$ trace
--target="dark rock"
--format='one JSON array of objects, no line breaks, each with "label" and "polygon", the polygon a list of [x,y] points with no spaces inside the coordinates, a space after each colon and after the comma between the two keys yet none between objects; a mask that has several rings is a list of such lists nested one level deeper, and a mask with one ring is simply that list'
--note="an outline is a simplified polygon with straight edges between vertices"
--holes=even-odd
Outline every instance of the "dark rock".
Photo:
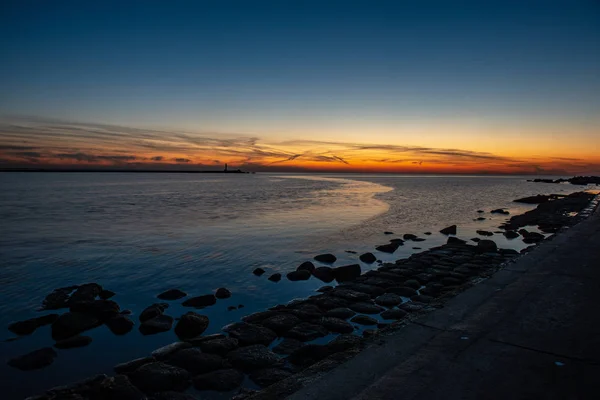
[{"label": "dark rock", "polygon": [[99,293],[100,300],[101,299],[106,300],[116,295],[116,293],[112,291],[104,289]]},{"label": "dark rock", "polygon": [[334,353],[344,351],[356,346],[359,346],[362,342],[361,338],[355,335],[351,334],[342,334],[337,337],[331,341],[326,345],[331,353]]},{"label": "dark rock", "polygon": [[384,293],[386,290],[381,287],[367,284],[359,283],[348,283],[350,284],[345,284],[338,286],[340,288],[352,290],[356,292],[360,292],[368,294],[372,297],[374,297]]},{"label": "dark rock", "polygon": [[51,324],[58,318],[58,314],[51,314],[47,315],[30,319],[13,323],[8,326],[8,329],[12,332],[19,335],[27,335],[33,333],[37,328],[42,326]]},{"label": "dark rock", "polygon": [[475,219],[478,221],[482,221],[487,219],[484,217],[479,217]]},{"label": "dark rock", "polygon": [[209,295],[204,295],[193,297],[183,302],[182,305],[186,307],[202,308],[216,304],[216,297],[212,294],[207,294]]},{"label": "dark rock", "polygon": [[205,373],[224,368],[226,366],[225,361],[221,356],[214,354],[207,354],[196,348],[189,348],[187,349],[179,350],[174,353],[165,361],[167,364],[182,368],[188,371],[193,375],[198,374]]},{"label": "dark rock", "polygon": [[389,231],[385,231],[384,234],[387,235],[391,235],[395,233],[390,231]]},{"label": "dark rock", "polygon": [[276,333],[280,335],[284,333],[303,321],[295,315],[282,313],[263,320],[260,324],[270,329]]},{"label": "dark rock", "polygon": [[314,259],[317,261],[325,263],[333,263],[338,259],[332,254],[326,253],[328,254],[323,254],[315,256]]},{"label": "dark rock", "polygon": [[311,273],[315,270],[315,266],[312,262],[308,261],[305,261],[307,262],[303,262],[300,266],[297,267],[297,271],[299,271],[303,270],[308,271]]},{"label": "dark rock", "polygon": [[538,204],[548,202],[548,201],[556,199],[557,195],[537,195],[535,196],[531,196],[513,200],[513,202],[515,202],[527,204]]},{"label": "dark rock", "polygon": [[525,230],[522,230],[518,232],[524,231],[522,234],[523,238],[523,242],[528,244],[535,243],[542,241],[545,237],[541,234],[536,232],[529,232]]},{"label": "dark rock", "polygon": [[363,331],[363,337],[367,338],[370,337],[371,337],[377,334],[377,329],[368,329]]},{"label": "dark rock", "polygon": [[102,292],[103,288],[99,284],[95,283],[89,283],[78,286],[77,288],[70,297],[68,303],[71,304],[79,302],[88,301],[92,301]]},{"label": "dark rock", "polygon": [[279,362],[279,357],[265,346],[258,344],[239,348],[228,353],[227,358],[234,366],[243,370],[254,370],[269,367]]},{"label": "dark rock", "polygon": [[307,280],[310,278],[311,274],[308,270],[296,270],[298,271],[293,271],[288,273],[287,276],[288,280],[293,281]]},{"label": "dark rock", "polygon": [[99,326],[101,322],[98,318],[92,315],[76,312],[68,312],[59,316],[52,324],[51,331],[52,329],[52,339],[59,341],[74,336],[85,331]]},{"label": "dark rock", "polygon": [[165,303],[156,303],[149,306],[145,309],[142,312],[139,317],[140,322],[144,322],[145,321],[153,318],[159,315],[163,314],[164,310],[169,307],[169,305]]},{"label": "dark rock", "polygon": [[68,302],[70,293],[78,287],[76,286],[72,286],[68,287],[56,289],[54,291],[47,295],[42,304],[42,310],[54,310],[68,307]]},{"label": "dark rock", "polygon": [[296,339],[288,338],[284,338],[280,343],[273,348],[273,352],[277,354],[281,354],[286,355],[290,354],[297,349],[305,345],[304,343]]},{"label": "dark rock", "polygon": [[143,365],[157,361],[154,357],[145,357],[136,359],[123,363],[118,364],[113,367],[114,371],[118,374],[128,374],[134,371]]},{"label": "dark rock", "polygon": [[325,315],[328,317],[332,317],[336,318],[347,319],[355,315],[356,313],[355,311],[351,310],[348,308],[337,308],[327,311]]},{"label": "dark rock", "polygon": [[267,368],[259,370],[253,372],[249,375],[250,379],[260,387],[267,387],[282,380],[292,376],[291,372],[278,368]]},{"label": "dark rock", "polygon": [[328,292],[332,291],[334,289],[333,286],[324,286],[318,289],[317,288],[317,292],[325,293]]},{"label": "dark rock", "polygon": [[280,273],[275,273],[268,277],[268,280],[274,282],[279,282],[281,280],[282,276]]},{"label": "dark rock", "polygon": [[244,377],[243,373],[234,369],[223,369],[199,375],[193,378],[192,382],[193,382],[194,387],[198,390],[230,391],[238,387],[242,384]]},{"label": "dark rock", "polygon": [[490,213],[497,214],[507,215],[510,214],[509,212],[503,209],[497,209],[490,211]]},{"label": "dark rock", "polygon": [[481,253],[494,253],[498,250],[497,246],[495,242],[491,240],[482,240],[478,242],[477,247],[477,251]]},{"label": "dark rock", "polygon": [[332,353],[328,346],[315,344],[309,344],[298,349],[289,355],[287,359],[290,363],[303,367],[309,366],[327,357]]},{"label": "dark rock", "polygon": [[227,337],[225,338],[216,339],[200,343],[200,348],[203,352],[213,354],[217,354],[223,356],[229,352],[237,348],[239,344],[238,340],[234,338]]},{"label": "dark rock", "polygon": [[173,322],[173,318],[170,316],[162,314],[164,315],[159,315],[151,319],[145,321],[140,325],[139,330],[143,335],[149,335],[168,331],[171,329]]},{"label": "dark rock", "polygon": [[329,293],[333,296],[345,299],[353,302],[358,301],[369,301],[371,297],[369,294],[351,290],[343,288],[337,288]]},{"label": "dark rock", "polygon": [[187,343],[191,344],[193,346],[198,346],[202,343],[206,342],[207,341],[226,338],[227,336],[223,335],[225,334],[214,334],[203,336],[199,336],[189,339],[185,339]]},{"label": "dark rock", "polygon": [[412,240],[415,242],[421,242],[426,240],[425,238],[421,238],[417,237]]},{"label": "dark rock", "polygon": [[371,317],[364,315],[357,315],[350,320],[351,322],[363,325],[377,325],[378,321],[375,319]]},{"label": "dark rock", "polygon": [[407,312],[403,310],[393,308],[395,309],[390,309],[383,312],[379,315],[384,319],[389,320],[397,320],[401,319],[407,315]]},{"label": "dark rock", "polygon": [[219,288],[216,290],[215,297],[218,299],[225,299],[231,297],[231,291],[225,288]]},{"label": "dark rock", "polygon": [[265,311],[262,311],[258,312],[242,317],[242,321],[244,322],[251,323],[257,323],[273,316],[280,315],[282,311],[274,310],[269,310]]},{"label": "dark rock", "polygon": [[456,235],[457,233],[457,227],[456,225],[452,225],[450,226],[445,228],[440,231],[440,233],[447,235]]},{"label": "dark rock", "polygon": [[480,238],[474,237],[476,238],[471,238],[470,240],[477,243],[477,242],[481,241],[481,238]]},{"label": "dark rock", "polygon": [[467,242],[464,240],[460,239],[456,237],[450,236],[452,237],[448,237],[447,244],[464,244]]},{"label": "dark rock", "polygon": [[113,377],[107,377],[101,382],[99,386],[94,392],[95,395],[104,399],[125,400],[147,400],[147,396],[143,393],[131,383],[127,376],[123,375],[118,375]]},{"label": "dark rock", "polygon": [[111,300],[93,300],[89,301],[82,301],[76,302],[70,301],[70,312],[79,312],[89,314],[95,316],[102,321],[112,318],[120,313],[120,309],[119,305],[115,302]]},{"label": "dark rock", "polygon": [[261,268],[256,268],[253,272],[254,275],[259,276],[263,275],[265,272],[265,270]]},{"label": "dark rock", "polygon": [[493,236],[493,233],[488,231],[482,230],[477,230],[476,233],[482,236]]},{"label": "dark rock", "polygon": [[179,338],[184,340],[194,338],[200,335],[208,328],[209,324],[209,318],[206,316],[198,314],[194,312],[188,312],[180,317],[174,329],[175,333]]},{"label": "dark rock", "polygon": [[359,313],[368,314],[378,314],[384,310],[383,308],[374,304],[362,302],[358,302],[358,303],[351,304],[349,307],[350,309]]},{"label": "dark rock", "polygon": [[508,239],[512,239],[516,238],[520,236],[516,231],[508,230],[504,232],[503,231],[504,236]]},{"label": "dark rock", "polygon": [[411,296],[411,300],[422,303],[429,303],[434,300],[434,298],[430,296],[424,295],[417,295],[412,297]]},{"label": "dark rock", "polygon": [[382,245],[376,247],[376,250],[383,252],[392,254],[393,253],[397,250],[402,243],[397,241],[388,244]]},{"label": "dark rock", "polygon": [[92,342],[92,338],[88,336],[77,335],[57,342],[53,346],[60,349],[66,349],[86,346]]},{"label": "dark rock", "polygon": [[[417,292],[414,288],[404,286],[406,287],[393,287],[386,289],[386,293],[392,293],[401,296],[410,298],[411,297],[417,294]],[[420,288],[420,283],[419,286]]]},{"label": "dark rock", "polygon": [[377,258],[372,254],[372,253],[368,252],[359,256],[359,259],[363,262],[370,264],[375,262]]},{"label": "dark rock", "polygon": [[222,329],[230,335],[230,336],[239,340],[240,344],[245,345],[250,345],[259,344],[268,345],[271,343],[277,338],[277,334],[271,330],[265,327],[244,322],[238,322],[227,326]]},{"label": "dark rock", "polygon": [[326,336],[328,333],[327,329],[320,325],[310,323],[306,322],[302,322],[291,329],[284,334],[284,336],[295,339],[305,342],[314,340],[320,337]]},{"label": "dark rock", "polygon": [[343,282],[350,281],[355,279],[361,275],[361,268],[359,264],[353,264],[351,265],[342,266],[335,268],[333,268],[332,272],[335,279],[339,282]]},{"label": "dark rock", "polygon": [[383,306],[387,306],[388,307],[397,305],[402,303],[402,299],[399,295],[392,293],[386,293],[380,296],[379,296],[374,300],[376,304]]},{"label": "dark rock", "polygon": [[424,232],[425,235],[430,235],[433,233],[429,232]]},{"label": "dark rock", "polygon": [[118,335],[123,335],[131,331],[135,323],[125,315],[118,315],[110,319],[105,322],[106,326],[110,329],[113,334]]},{"label": "dark rock", "polygon": [[411,279],[406,281],[405,280],[404,285],[407,287],[415,289],[419,289],[422,285],[421,284],[418,280],[415,279]]},{"label": "dark rock", "polygon": [[424,304],[410,303],[404,303],[398,306],[398,308],[402,310],[406,311],[410,313],[419,311],[423,309],[425,305]]},{"label": "dark rock", "polygon": [[128,309],[124,310],[119,313],[122,315],[131,315],[132,313],[132,311]]},{"label": "dark rock", "polygon": [[179,299],[187,296],[187,293],[184,292],[178,289],[170,289],[158,295],[157,297],[162,300],[177,300]]},{"label": "dark rock", "polygon": [[342,319],[333,317],[324,317],[318,322],[327,329],[332,332],[339,333],[351,333],[354,329],[352,325],[346,321]]},{"label": "dark rock", "polygon": [[482,210],[477,210],[477,213],[483,213],[486,211]]},{"label": "dark rock", "polygon": [[188,393],[177,392],[173,391],[164,391],[166,392],[153,393],[151,397],[148,398],[148,400],[199,400],[198,398]]},{"label": "dark rock", "polygon": [[326,283],[330,283],[331,282],[335,279],[333,273],[332,268],[328,267],[318,267],[313,271],[313,275],[318,279]]},{"label": "dark rock", "polygon": [[162,361],[168,358],[173,354],[178,351],[185,349],[191,348],[192,344],[185,342],[174,342],[170,344],[162,347],[155,350],[151,353],[152,357],[159,361]]},{"label": "dark rock", "polygon": [[417,238],[417,236],[413,234],[404,234],[403,237],[404,240],[413,240]]},{"label": "dark rock", "polygon": [[54,359],[57,355],[56,351],[49,347],[39,349],[31,352],[24,355],[13,358],[8,361],[8,365],[23,371],[28,371],[43,368],[53,363]]},{"label": "dark rock", "polygon": [[128,375],[133,384],[145,392],[157,392],[173,390],[183,390],[189,386],[189,374],[185,369],[164,363],[160,362],[156,362],[143,365]]},{"label": "dark rock", "polygon": [[462,284],[462,280],[452,277],[443,277],[441,281],[443,285],[448,286],[455,286],[460,285]]}]

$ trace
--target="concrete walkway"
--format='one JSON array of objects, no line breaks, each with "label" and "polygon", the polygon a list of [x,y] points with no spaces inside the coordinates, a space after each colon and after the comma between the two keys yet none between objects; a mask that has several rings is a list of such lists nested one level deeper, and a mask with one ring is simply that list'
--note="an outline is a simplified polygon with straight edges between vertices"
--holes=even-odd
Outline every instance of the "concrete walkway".
[{"label": "concrete walkway", "polygon": [[343,400],[467,399],[600,399],[600,212],[595,212],[590,218],[545,243],[488,279],[447,302],[444,308],[433,312],[388,337],[294,394],[287,399]]}]

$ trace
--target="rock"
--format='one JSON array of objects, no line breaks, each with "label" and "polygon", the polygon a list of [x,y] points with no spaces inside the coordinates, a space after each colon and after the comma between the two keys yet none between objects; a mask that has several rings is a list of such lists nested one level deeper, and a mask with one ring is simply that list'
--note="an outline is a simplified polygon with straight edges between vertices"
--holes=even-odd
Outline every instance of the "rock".
[{"label": "rock", "polygon": [[288,273],[287,276],[288,280],[293,281],[307,280],[310,278],[311,274],[308,270],[296,270],[298,271],[293,271]]},{"label": "rock", "polygon": [[200,348],[203,352],[211,354],[217,354],[223,356],[229,352],[237,348],[239,344],[238,340],[234,338],[226,337],[212,340],[200,343]]},{"label": "rock", "polygon": [[441,283],[445,286],[457,286],[462,284],[462,280],[452,277],[444,277],[443,279],[442,277]]},{"label": "rock", "polygon": [[347,319],[355,315],[357,313],[356,312],[348,308],[336,308],[331,310],[327,311],[325,315],[328,317],[332,317],[336,318]]},{"label": "rock", "polygon": [[159,315],[151,319],[145,321],[140,325],[139,330],[143,335],[149,335],[168,331],[171,329],[173,322],[173,318],[170,316],[162,314],[164,315]]},{"label": "rock", "polygon": [[105,322],[106,326],[110,329],[113,334],[118,335],[123,335],[131,331],[135,323],[125,315],[118,315],[110,319]]},{"label": "rock", "polygon": [[199,375],[193,378],[192,382],[193,382],[194,387],[198,390],[230,391],[238,387],[242,384],[244,377],[243,373],[234,369],[223,369]]},{"label": "rock", "polygon": [[92,342],[92,338],[88,336],[77,335],[57,342],[53,346],[60,349],[66,349],[86,346]]},{"label": "rock", "polygon": [[278,368],[267,368],[259,370],[252,372],[249,376],[249,378],[260,387],[267,387],[282,380],[292,376],[291,372]]},{"label": "rock", "polygon": [[376,250],[383,252],[392,254],[393,253],[397,250],[402,243],[397,241],[395,241],[388,244],[382,245],[376,247]]},{"label": "rock", "polygon": [[481,239],[476,237],[475,238],[471,238],[470,240],[477,243],[477,242],[481,241]]},{"label": "rock", "polygon": [[403,302],[402,298],[398,295],[393,293],[386,293],[380,296],[379,296],[374,300],[376,304],[383,306],[388,306],[388,307],[397,305],[402,303]]},{"label": "rock", "polygon": [[[417,294],[417,292],[414,288],[404,286],[406,287],[393,287],[386,289],[386,293],[391,293],[395,294],[399,296],[407,297],[409,298]],[[419,286],[420,288],[420,284],[416,281]]]},{"label": "rock", "polygon": [[311,273],[315,270],[315,266],[312,262],[308,261],[305,261],[307,262],[303,262],[300,266],[297,267],[297,271],[299,271],[303,270],[308,271]]},{"label": "rock", "polygon": [[370,337],[371,337],[377,334],[377,329],[368,329],[363,331],[363,337],[367,338]]},{"label": "rock", "polygon": [[343,288],[337,288],[329,293],[333,296],[345,299],[353,302],[360,301],[369,301],[371,297],[369,294],[351,290]]},{"label": "rock", "polygon": [[423,309],[425,305],[424,304],[410,303],[404,303],[400,305],[399,304],[398,308],[408,312],[410,313],[419,311]]},{"label": "rock", "polygon": [[330,283],[331,282],[335,279],[333,273],[332,268],[328,267],[318,267],[313,271],[313,275],[318,279],[326,283]]},{"label": "rock", "polygon": [[218,333],[220,334],[214,334],[203,336],[199,336],[189,339],[185,339],[187,343],[189,343],[193,346],[198,346],[202,343],[206,342],[207,341],[218,339],[222,339],[228,337],[223,334]]},{"label": "rock", "polygon": [[78,286],[77,288],[70,297],[68,303],[70,304],[87,301],[92,301],[102,292],[103,288],[99,284],[95,283],[88,283]]},{"label": "rock", "polygon": [[424,232],[424,234],[429,236],[430,234],[431,236],[432,232]]},{"label": "rock", "polygon": [[410,279],[406,281],[405,280],[404,285],[407,287],[415,289],[419,289],[422,285],[421,284],[418,280],[414,279]]},{"label": "rock", "polygon": [[187,342],[175,342],[170,344],[154,350],[151,354],[156,360],[162,361],[168,358],[173,354],[178,351],[185,349],[191,348],[193,346]]},{"label": "rock", "polygon": [[193,297],[183,302],[182,305],[186,307],[202,308],[216,304],[216,297],[212,294],[207,294],[209,295],[204,295]]},{"label": "rock", "polygon": [[324,317],[318,322],[327,329],[332,332],[339,333],[351,333],[354,329],[352,325],[346,321],[342,319],[333,317]]},{"label": "rock", "polygon": [[467,242],[464,240],[460,239],[456,237],[450,236],[452,237],[448,237],[447,242],[447,244],[464,244]]},{"label": "rock", "polygon": [[418,295],[411,297],[411,300],[414,301],[427,304],[428,303],[432,302],[434,299],[433,297],[425,295]]},{"label": "rock", "polygon": [[277,315],[273,316],[262,321],[260,324],[270,329],[276,333],[280,335],[286,332],[295,326],[302,322],[302,320],[296,316],[291,314],[285,314],[284,313]]},{"label": "rock", "polygon": [[395,309],[390,309],[383,312],[379,315],[384,319],[389,320],[398,320],[404,318],[407,314],[407,312],[403,310],[393,308]]},{"label": "rock", "polygon": [[523,242],[528,244],[535,243],[542,241],[545,237],[541,234],[536,232],[529,232],[523,229],[524,230],[522,230],[518,232],[524,231],[522,234],[523,238]]},{"label": "rock", "polygon": [[52,338],[57,341],[69,338],[85,331],[96,327],[101,324],[100,320],[96,317],[92,315],[76,312],[68,312],[61,315],[53,322],[51,327],[52,333]]},{"label": "rock", "polygon": [[497,246],[495,242],[491,240],[482,240],[478,242],[477,247],[477,251],[481,253],[494,253],[498,250]]},{"label": "rock", "polygon": [[490,213],[497,214],[501,214],[506,215],[510,214],[509,212],[503,209],[496,209],[491,211],[490,212]]},{"label": "rock", "polygon": [[389,231],[385,231],[384,234],[387,235],[391,235],[395,233],[390,231]]},{"label": "rock", "polygon": [[354,264],[350,265],[342,266],[333,268],[332,272],[335,279],[339,282],[344,282],[353,280],[357,278],[361,275],[361,268],[359,264]]},{"label": "rock", "polygon": [[351,322],[363,325],[377,325],[378,321],[375,319],[371,317],[364,315],[357,315],[350,320]]},{"label": "rock", "polygon": [[238,322],[227,326],[222,329],[232,337],[238,339],[241,345],[250,345],[259,344],[268,345],[274,341],[277,337],[277,334],[271,330],[265,327],[244,322]]},{"label": "rock", "polygon": [[280,273],[277,273],[273,274],[267,279],[273,282],[279,282],[281,280],[282,276]]},{"label": "rock", "polygon": [[296,339],[288,338],[284,338],[280,343],[273,348],[273,352],[277,354],[281,354],[286,355],[290,354],[297,349],[305,345],[304,343]]},{"label": "rock", "polygon": [[333,263],[338,259],[332,254],[326,253],[328,254],[323,254],[315,256],[314,258],[315,260],[320,262],[332,264]]},{"label": "rock", "polygon": [[457,233],[457,227],[456,225],[452,225],[450,226],[445,228],[441,230],[440,229],[440,233],[447,235],[456,235]]},{"label": "rock", "polygon": [[95,391],[97,391],[97,396],[104,399],[127,400],[145,400],[147,399],[146,395],[133,385],[126,375],[118,375],[113,377],[106,377]]},{"label": "rock", "polygon": [[119,313],[122,315],[131,315],[132,313],[132,311],[128,309],[124,310]]},{"label": "rock", "polygon": [[285,337],[296,339],[304,342],[311,341],[320,337],[325,337],[328,333],[327,329],[320,325],[310,323],[306,322],[302,322],[291,329],[284,334]]},{"label": "rock", "polygon": [[118,364],[113,367],[114,371],[118,374],[128,374],[134,371],[143,365],[157,361],[154,357],[145,357],[136,359],[123,363]]},{"label": "rock", "polygon": [[206,316],[198,314],[194,312],[188,312],[182,316],[181,316],[174,329],[176,335],[182,340],[194,338],[200,335],[208,328],[209,324],[209,318]]},{"label": "rock", "polygon": [[216,290],[215,297],[218,299],[225,299],[231,297],[231,293],[228,289],[224,288],[219,288]]},{"label": "rock", "polygon": [[303,367],[309,366],[329,356],[331,352],[328,346],[315,344],[308,344],[298,349],[289,355],[287,359],[290,363]]},{"label": "rock", "polygon": [[254,370],[269,367],[279,362],[279,357],[265,346],[258,344],[239,348],[228,353],[227,358],[234,366],[243,370]]},{"label": "rock", "polygon": [[13,323],[8,326],[8,329],[12,332],[19,335],[27,335],[33,333],[37,328],[42,326],[51,324],[58,318],[58,314],[49,314],[47,315],[30,319]]},{"label": "rock", "polygon": [[104,289],[99,293],[100,300],[101,299],[106,300],[116,295],[116,293],[112,291]]},{"label": "rock", "polygon": [[263,275],[265,272],[265,270],[261,268],[256,268],[253,272],[254,275],[259,276]]},{"label": "rock", "polygon": [[476,233],[482,236],[493,236],[493,233],[488,231],[482,230],[477,230]]},{"label": "rock", "polygon": [[120,309],[119,305],[115,302],[111,300],[93,300],[89,301],[70,302],[70,312],[79,312],[89,314],[95,316],[102,321],[105,321],[119,314],[120,313]]},{"label": "rock", "polygon": [[504,236],[508,239],[512,239],[516,238],[520,236],[516,231],[510,230],[506,230],[508,231],[503,232]]},{"label": "rock", "polygon": [[145,321],[153,318],[159,315],[163,314],[164,310],[170,306],[166,303],[156,303],[149,306],[145,309],[142,312],[139,317],[140,322],[144,322]]},{"label": "rock", "polygon": [[164,391],[166,392],[153,393],[151,397],[148,398],[148,400],[199,400],[198,398],[188,393],[177,392],[173,391]]},{"label": "rock", "polygon": [[374,304],[362,302],[358,302],[358,303],[351,304],[349,307],[350,309],[359,313],[368,314],[378,314],[384,310],[383,308]]},{"label": "rock", "polygon": [[178,289],[170,289],[158,295],[157,297],[162,300],[177,300],[179,299],[187,296],[187,293],[184,292]]},{"label": "rock", "polygon": [[417,238],[417,236],[413,234],[404,234],[403,237],[404,240],[413,240]]},{"label": "rock", "polygon": [[326,345],[331,353],[334,353],[344,351],[356,346],[359,346],[362,342],[361,338],[355,335],[351,334],[342,334],[337,337],[331,341]]},{"label": "rock", "polygon": [[334,289],[333,286],[324,286],[317,289],[317,292],[324,293],[330,292]]},{"label": "rock", "polygon": [[205,373],[224,368],[226,365],[225,361],[221,356],[214,354],[207,354],[196,348],[189,348],[174,352],[165,362],[170,365],[182,368],[188,371],[193,375]]},{"label": "rock", "polygon": [[57,355],[56,351],[50,347],[39,349],[31,352],[24,355],[13,358],[8,361],[8,365],[23,371],[28,371],[43,368],[53,363],[54,359]]},{"label": "rock", "polygon": [[363,262],[370,264],[375,262],[377,258],[372,254],[372,253],[368,252],[359,256],[359,259]]},{"label": "rock", "polygon": [[145,392],[157,392],[173,390],[183,390],[189,386],[189,373],[184,369],[175,366],[160,362],[155,362],[143,365],[131,373],[129,377],[133,384]]},{"label": "rock", "polygon": [[382,287],[367,284],[357,283],[352,283],[348,284],[345,284],[338,286],[340,288],[352,290],[356,292],[360,292],[365,293],[373,297],[377,296],[384,293],[386,289],[380,288]]},{"label": "rock", "polygon": [[262,321],[273,316],[279,315],[282,314],[281,311],[275,310],[265,310],[267,311],[262,311],[258,312],[242,317],[242,321],[244,322],[251,323],[257,323]]},{"label": "rock", "polygon": [[482,221],[487,219],[484,217],[479,217],[474,220],[478,221]]},{"label": "rock", "polygon": [[59,288],[54,290],[54,291],[47,295],[42,304],[41,310],[54,310],[68,307],[69,294],[78,287],[76,286],[69,286],[71,287]]}]

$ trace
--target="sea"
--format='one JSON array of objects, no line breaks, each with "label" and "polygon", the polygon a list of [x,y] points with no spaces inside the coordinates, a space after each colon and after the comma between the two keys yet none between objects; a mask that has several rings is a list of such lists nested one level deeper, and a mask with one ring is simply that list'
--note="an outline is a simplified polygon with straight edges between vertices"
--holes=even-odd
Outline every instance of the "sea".
[{"label": "sea", "polygon": [[[157,294],[174,287],[194,296],[212,293],[221,286],[231,290],[232,296],[200,311],[211,320],[206,334],[219,333],[222,327],[256,311],[314,294],[324,283],[314,278],[292,283],[284,275],[320,253],[334,253],[338,259],[334,266],[359,263],[364,271],[378,267],[358,261],[359,254],[371,251],[383,262],[393,261],[444,243],[447,239],[439,230],[456,223],[459,237],[466,240],[478,237],[477,230],[495,231],[509,216],[489,213],[491,209],[504,208],[514,215],[525,212],[535,206],[512,202],[517,198],[543,193],[569,194],[582,188],[566,184],[531,183],[524,176],[469,176],[309,174],[50,173],[0,173],[0,391],[4,399],[18,399],[100,373],[111,374],[113,365],[148,355],[153,350],[178,340],[173,331],[143,337],[137,329],[139,312],[157,300]],[[94,281],[117,293],[112,299],[131,312],[137,326],[126,336],[114,336],[104,325],[85,333],[94,339],[89,346],[60,351],[52,366],[24,373],[7,365],[9,359],[53,344],[49,326],[42,327],[29,336],[17,337],[6,328],[10,323],[49,313],[38,311],[45,296],[56,288]],[[375,247],[409,232],[427,240],[420,242],[407,242],[393,254],[377,252]],[[519,239],[508,240],[497,232],[491,237],[500,247],[520,250],[528,246]],[[190,310],[174,300],[166,313],[176,318]],[[277,271],[284,276],[280,282],[271,282],[266,278]],[[223,394],[207,393],[200,398],[229,398]],[[251,272],[259,267],[267,271],[260,278]],[[230,312],[228,306],[242,306]]]}]

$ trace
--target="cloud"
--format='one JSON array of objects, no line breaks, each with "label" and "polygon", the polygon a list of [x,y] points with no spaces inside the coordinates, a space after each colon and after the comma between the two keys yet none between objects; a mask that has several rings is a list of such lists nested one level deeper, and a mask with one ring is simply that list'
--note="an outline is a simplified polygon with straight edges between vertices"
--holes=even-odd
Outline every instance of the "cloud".
[{"label": "cloud", "polygon": [[149,158],[153,161],[161,161],[165,158],[162,156],[156,156]]},{"label": "cloud", "polygon": [[172,160],[178,163],[187,163],[191,162],[191,160],[186,158],[175,158]]}]

